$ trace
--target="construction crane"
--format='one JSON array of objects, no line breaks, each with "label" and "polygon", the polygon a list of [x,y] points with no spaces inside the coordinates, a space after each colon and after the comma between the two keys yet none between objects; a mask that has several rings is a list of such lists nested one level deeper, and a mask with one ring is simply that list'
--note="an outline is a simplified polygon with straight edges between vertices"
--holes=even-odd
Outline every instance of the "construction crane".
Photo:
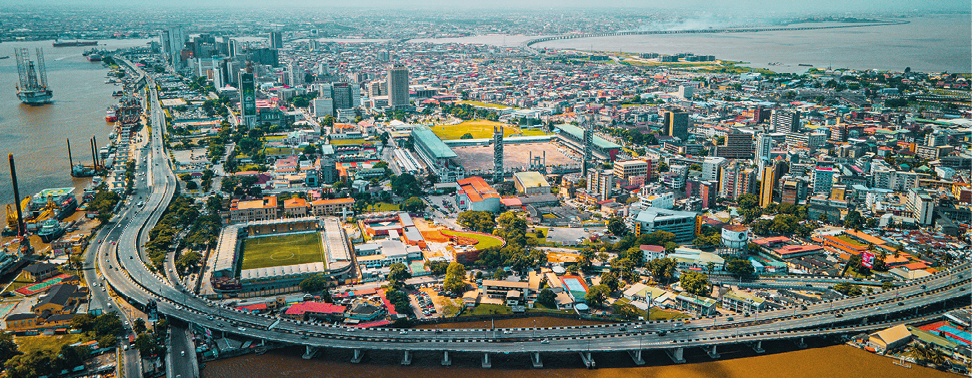
[{"label": "construction crane", "polygon": [[[18,220],[16,208],[11,204],[6,204],[7,225],[4,230],[4,236],[16,235],[18,227]],[[24,198],[21,202],[21,207],[22,213],[27,214],[29,209],[30,198],[29,196]]]}]

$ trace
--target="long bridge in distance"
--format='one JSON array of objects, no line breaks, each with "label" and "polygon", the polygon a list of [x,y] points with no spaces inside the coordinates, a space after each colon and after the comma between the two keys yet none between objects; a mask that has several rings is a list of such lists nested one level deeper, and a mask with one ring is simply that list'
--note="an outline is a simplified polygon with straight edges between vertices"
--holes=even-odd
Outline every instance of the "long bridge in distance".
[{"label": "long bridge in distance", "polygon": [[[244,312],[207,299],[182,286],[177,277],[165,277],[149,269],[145,263],[148,259],[142,246],[147,240],[148,232],[158,221],[175,192],[176,182],[161,141],[152,140],[152,156],[148,159],[150,193],[143,207],[120,233],[117,243],[98,255],[98,269],[114,291],[134,305],[144,308],[153,302],[161,314],[216,332],[285,345],[305,346],[304,358],[311,359],[324,349],[353,350],[353,363],[361,362],[367,350],[396,351],[403,354],[402,364],[411,364],[413,352],[441,352],[443,365],[452,364],[450,353],[474,353],[482,356],[482,367],[492,367],[491,355],[515,353],[529,355],[535,367],[542,367],[542,354],[578,353],[585,366],[595,367],[593,352],[627,352],[637,364],[643,364],[642,352],[647,351],[664,352],[677,363],[685,362],[683,355],[685,348],[702,348],[713,358],[719,358],[718,347],[730,345],[747,345],[762,353],[762,341],[792,340],[800,346],[807,337],[854,334],[927,319],[949,309],[969,304],[972,266],[965,262],[945,268],[931,276],[905,282],[895,288],[860,296],[752,313],[748,316],[715,316],[663,321],[649,321],[580,326],[500,329],[436,329],[356,328],[282,318]],[[151,116],[155,125],[165,122],[153,90]],[[821,276],[810,280],[825,281]]]},{"label": "long bridge in distance", "polygon": [[658,30],[628,31],[597,33],[588,33],[568,34],[538,37],[522,42],[521,46],[528,48],[535,44],[545,42],[559,40],[621,36],[644,35],[696,34],[737,33],[745,33],[775,31],[793,31],[850,28],[897,25],[902,25],[910,23],[910,21],[904,20],[891,20],[887,21],[867,22],[849,24],[833,25],[824,25],[789,27],[783,26],[752,27],[744,28],[720,28],[673,30]]}]

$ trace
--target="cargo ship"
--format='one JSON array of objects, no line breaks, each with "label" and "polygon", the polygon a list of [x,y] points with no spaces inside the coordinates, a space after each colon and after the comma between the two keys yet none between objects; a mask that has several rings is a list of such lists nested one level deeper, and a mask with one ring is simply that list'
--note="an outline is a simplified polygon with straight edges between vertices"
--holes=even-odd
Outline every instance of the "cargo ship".
[{"label": "cargo ship", "polygon": [[79,40],[73,41],[59,41],[55,40],[52,44],[54,48],[55,47],[65,47],[88,46],[97,46],[99,41],[83,41]]},{"label": "cargo ship", "polygon": [[48,219],[42,223],[40,229],[37,234],[41,239],[44,243],[50,243],[57,239],[65,233],[64,229],[56,219]]},{"label": "cargo ship", "polygon": [[117,116],[114,108],[112,107],[108,107],[106,111],[106,113],[105,118],[106,122],[116,122],[117,120]]},{"label": "cargo ship", "polygon": [[36,62],[30,60],[29,50],[26,48],[17,48],[15,52],[17,62],[19,77],[19,83],[16,87],[18,97],[23,103],[31,105],[38,105],[51,102],[54,93],[49,89],[47,81],[42,49],[36,49]]}]

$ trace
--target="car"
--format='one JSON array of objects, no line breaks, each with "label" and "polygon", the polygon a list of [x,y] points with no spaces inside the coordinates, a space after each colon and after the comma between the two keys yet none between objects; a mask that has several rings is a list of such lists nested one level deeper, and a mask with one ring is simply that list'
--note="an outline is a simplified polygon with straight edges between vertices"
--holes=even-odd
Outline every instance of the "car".
[{"label": "car", "polygon": [[433,332],[436,334],[441,334],[442,332],[442,330],[437,329]]},{"label": "car", "polygon": [[122,349],[127,351],[128,349],[128,345],[124,345],[123,347],[124,348]]},{"label": "car", "polygon": [[350,332],[355,332],[355,328],[348,328],[347,331]]},{"label": "car", "polygon": [[626,331],[626,327],[625,326],[621,326],[620,328],[619,326],[619,331]]},{"label": "car", "polygon": [[301,338],[302,339],[306,339],[304,340],[308,339],[308,336],[307,335],[301,335],[300,339]]},{"label": "car", "polygon": [[902,302],[898,302],[898,306],[904,306],[904,303]]},{"label": "car", "polygon": [[545,339],[541,341],[541,344],[549,344],[550,340],[549,342],[549,339]]},{"label": "car", "polygon": [[183,351],[185,350],[181,351],[181,356],[185,356],[185,351]]},{"label": "car", "polygon": [[246,328],[244,327],[238,327],[238,330],[242,332],[242,331],[246,331]]},{"label": "car", "polygon": [[837,313],[836,312],[835,317],[839,318],[843,317],[842,313]]},{"label": "car", "polygon": [[636,325],[635,324],[634,329],[642,329],[643,327],[643,326],[639,324],[640,325]]},{"label": "car", "polygon": [[734,318],[733,317],[729,317],[728,316],[727,321],[734,321]]},{"label": "car", "polygon": [[408,331],[407,330],[403,330],[398,334],[403,335],[407,335],[408,333]]},{"label": "car", "polygon": [[661,330],[662,331],[658,331],[657,334],[659,336],[665,336],[667,333],[667,331]]}]

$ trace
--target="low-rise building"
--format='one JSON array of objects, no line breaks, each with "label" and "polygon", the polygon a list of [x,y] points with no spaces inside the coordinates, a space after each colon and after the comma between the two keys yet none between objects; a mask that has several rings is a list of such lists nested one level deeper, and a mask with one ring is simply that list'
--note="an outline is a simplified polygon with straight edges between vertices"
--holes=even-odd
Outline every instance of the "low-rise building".
[{"label": "low-rise building", "polygon": [[744,292],[732,291],[731,292],[724,294],[722,298],[722,307],[725,309],[731,309],[738,312],[746,312],[761,311],[764,309],[765,299]]},{"label": "low-rise building", "polygon": [[350,212],[354,205],[355,201],[351,198],[338,198],[336,199],[323,199],[314,201],[310,203],[311,211],[314,216],[337,215],[341,215],[346,212]]},{"label": "low-rise building", "polygon": [[235,200],[231,203],[230,214],[230,221],[234,223],[241,223],[257,221],[263,221],[277,219],[278,215],[277,198],[272,196],[257,200],[243,201]]},{"label": "low-rise building", "polygon": [[699,316],[708,316],[716,313],[716,306],[718,302],[714,299],[703,297],[696,297],[684,294],[680,294],[676,296],[674,301],[677,308],[681,309],[681,310],[690,312]]},{"label": "low-rise building", "polygon": [[527,172],[520,172],[514,173],[514,184],[517,192],[528,196],[533,195],[549,194],[551,190],[550,184],[546,180],[539,172],[531,171]]}]

